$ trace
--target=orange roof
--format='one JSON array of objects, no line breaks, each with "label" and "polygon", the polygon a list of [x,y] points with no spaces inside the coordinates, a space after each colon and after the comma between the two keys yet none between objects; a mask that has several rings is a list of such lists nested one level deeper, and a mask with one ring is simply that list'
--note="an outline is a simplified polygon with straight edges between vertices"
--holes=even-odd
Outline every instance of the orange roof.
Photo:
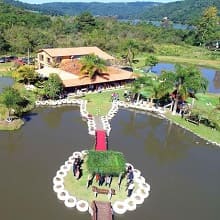
[{"label": "orange roof", "polygon": [[112,66],[108,66],[107,69],[106,73],[110,75],[106,75],[103,77],[99,76],[99,75],[93,80],[88,77],[81,77],[74,79],[62,80],[65,87],[83,86],[93,84],[101,83],[105,83],[119,81],[124,80],[135,79],[135,77],[132,72],[131,72],[124,70]]},{"label": "orange roof", "polygon": [[56,57],[61,56],[59,57],[70,56],[79,56],[91,54],[93,53],[101,58],[105,60],[111,60],[115,59],[114,57],[108,54],[97,47],[76,47],[72,48],[54,48],[42,49],[38,52],[40,52],[44,51],[45,52],[52,57]]}]

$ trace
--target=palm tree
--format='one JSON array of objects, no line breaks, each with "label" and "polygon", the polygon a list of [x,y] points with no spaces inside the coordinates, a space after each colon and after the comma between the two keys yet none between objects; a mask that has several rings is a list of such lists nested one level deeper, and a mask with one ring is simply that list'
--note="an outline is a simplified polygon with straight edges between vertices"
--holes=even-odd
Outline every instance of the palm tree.
[{"label": "palm tree", "polygon": [[146,97],[149,97],[152,103],[154,97],[155,98],[159,98],[160,96],[160,92],[159,87],[160,83],[158,79],[156,77],[152,76],[149,76],[145,75],[140,77],[135,80],[132,86],[132,92],[137,94],[138,92],[137,102],[139,102],[140,96],[141,94]]},{"label": "palm tree", "polygon": [[126,41],[122,48],[125,52],[126,50],[126,55],[122,56],[125,58],[126,63],[128,63],[131,67],[134,61],[135,54],[138,50],[139,49],[139,45],[138,42],[132,39],[130,39]]},{"label": "palm tree", "polygon": [[80,71],[82,75],[82,77],[88,77],[92,80],[96,80],[94,79],[98,76],[105,78],[108,78],[105,76],[109,75],[108,73],[104,73],[104,72],[107,68],[106,67],[106,63],[105,61],[94,54],[91,54],[87,55],[82,58],[81,58],[80,62],[82,65]]},{"label": "palm tree", "polygon": [[159,78],[161,81],[160,88],[162,93],[171,93],[173,94],[173,98],[172,109],[173,113],[176,113],[176,111],[179,100],[184,100],[191,94],[195,95],[198,91],[204,92],[206,91],[208,84],[208,80],[203,77],[201,73],[196,66],[192,66],[176,65],[175,68],[176,72],[170,72],[164,71]]},{"label": "palm tree", "polygon": [[38,76],[33,67],[26,65],[22,66],[21,66],[13,73],[13,77],[17,79],[19,81],[21,81],[25,83],[26,84],[30,84],[32,82],[36,80],[37,76]]}]

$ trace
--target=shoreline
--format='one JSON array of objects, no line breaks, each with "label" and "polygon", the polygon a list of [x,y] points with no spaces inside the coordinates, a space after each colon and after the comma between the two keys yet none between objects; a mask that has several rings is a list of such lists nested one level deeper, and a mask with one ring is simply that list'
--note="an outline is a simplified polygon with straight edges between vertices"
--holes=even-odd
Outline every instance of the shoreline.
[{"label": "shoreline", "polygon": [[[215,141],[207,139],[209,138],[204,137],[181,124],[170,118],[166,116],[166,112],[162,109],[158,109],[154,107],[144,106],[140,104],[135,104],[127,103],[120,101],[118,103],[118,107],[120,108],[124,108],[130,111],[131,110],[133,109],[142,111],[146,113],[150,113],[154,116],[158,116],[173,123],[190,132],[196,136],[199,137],[204,140],[219,147],[220,147],[220,143],[219,143]],[[46,107],[47,106],[51,106],[60,107],[66,104],[69,105],[79,105],[80,108],[80,103],[84,101],[80,99],[66,100],[68,99],[65,100],[58,100],[58,104],[54,101],[48,102],[50,101],[42,102],[36,101],[36,105],[33,109],[40,106]],[[20,119],[15,119],[17,120],[13,120],[17,123],[15,125],[13,122],[9,123],[5,121],[0,121],[0,130],[3,131],[11,131],[20,129],[25,123],[24,120]],[[83,115],[84,118],[87,115]],[[109,133],[111,129],[111,127],[108,132]],[[87,112],[86,112],[86,113],[90,114]],[[2,122],[3,126],[1,124]],[[85,112],[85,107],[84,110]],[[10,126],[8,125],[11,124]]]}]

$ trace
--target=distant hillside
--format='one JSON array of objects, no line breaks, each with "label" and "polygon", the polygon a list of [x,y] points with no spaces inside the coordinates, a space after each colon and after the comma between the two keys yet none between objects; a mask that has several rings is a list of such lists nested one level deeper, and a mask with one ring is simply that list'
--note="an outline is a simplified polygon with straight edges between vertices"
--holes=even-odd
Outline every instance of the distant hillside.
[{"label": "distant hillside", "polygon": [[4,3],[5,2],[0,1],[0,28],[2,27],[6,28],[17,25],[24,26],[25,26],[28,28],[33,27],[37,28],[38,27],[42,28],[46,28],[50,27],[51,23],[51,20],[49,16],[38,14],[40,13],[32,13],[26,10],[21,9]]},{"label": "distant hillside", "polygon": [[219,9],[218,10],[220,14],[220,0],[185,0],[183,1],[179,1],[165,4],[155,7],[146,10],[143,16],[144,19],[151,20],[160,20],[164,17],[167,17],[174,22],[179,23],[192,23],[200,17],[205,8],[209,7],[210,6],[215,6]]},{"label": "distant hillside", "polygon": [[119,3],[102,3],[94,2],[90,3],[72,2],[73,3],[65,2],[59,2],[39,4],[31,4],[23,3],[19,1],[9,0],[4,0],[5,2],[15,6],[34,11],[38,11],[46,14],[57,15],[77,15],[85,11],[87,11],[96,16],[100,15],[101,16],[115,16],[120,19],[130,19],[141,18],[142,14],[148,9],[157,6],[162,5],[162,3],[148,2],[141,2]]}]

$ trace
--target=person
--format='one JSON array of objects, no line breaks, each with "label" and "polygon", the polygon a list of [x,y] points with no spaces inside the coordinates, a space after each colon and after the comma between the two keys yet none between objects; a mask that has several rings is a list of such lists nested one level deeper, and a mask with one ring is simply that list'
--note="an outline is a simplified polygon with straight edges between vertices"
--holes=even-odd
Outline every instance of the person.
[{"label": "person", "polygon": [[92,183],[93,177],[90,173],[87,178],[87,187],[88,189],[91,184],[92,186]]},{"label": "person", "polygon": [[73,163],[73,172],[74,176],[76,176],[76,172],[78,164],[78,162],[77,158],[76,158]]},{"label": "person", "polygon": [[134,179],[134,175],[132,169],[129,169],[127,175],[127,181],[126,190],[127,190],[130,184],[133,180]]},{"label": "person", "polygon": [[111,184],[112,178],[112,177],[113,176],[109,175],[107,177],[106,175],[105,182],[105,186],[109,186],[109,189]]},{"label": "person", "polygon": [[95,176],[96,183],[97,182],[99,182],[100,178],[100,174],[97,173]]},{"label": "person", "polygon": [[109,189],[108,194],[108,199],[111,200],[112,196],[112,191],[113,190]]},{"label": "person", "polygon": [[79,180],[81,172],[80,171],[80,167],[81,166],[77,165],[75,176],[77,180]]},{"label": "person", "polygon": [[119,175],[118,180],[118,188],[120,191],[121,183],[123,178],[123,174],[122,171]]},{"label": "person", "polygon": [[133,180],[132,180],[129,185],[128,188],[128,192],[127,196],[130,197],[134,189],[134,184]]},{"label": "person", "polygon": [[105,177],[102,175],[101,174],[98,184],[100,186],[102,186],[105,180]]},{"label": "person", "polygon": [[134,176],[133,171],[130,169],[128,173],[127,179],[128,177],[129,183],[132,179],[133,181]]}]

